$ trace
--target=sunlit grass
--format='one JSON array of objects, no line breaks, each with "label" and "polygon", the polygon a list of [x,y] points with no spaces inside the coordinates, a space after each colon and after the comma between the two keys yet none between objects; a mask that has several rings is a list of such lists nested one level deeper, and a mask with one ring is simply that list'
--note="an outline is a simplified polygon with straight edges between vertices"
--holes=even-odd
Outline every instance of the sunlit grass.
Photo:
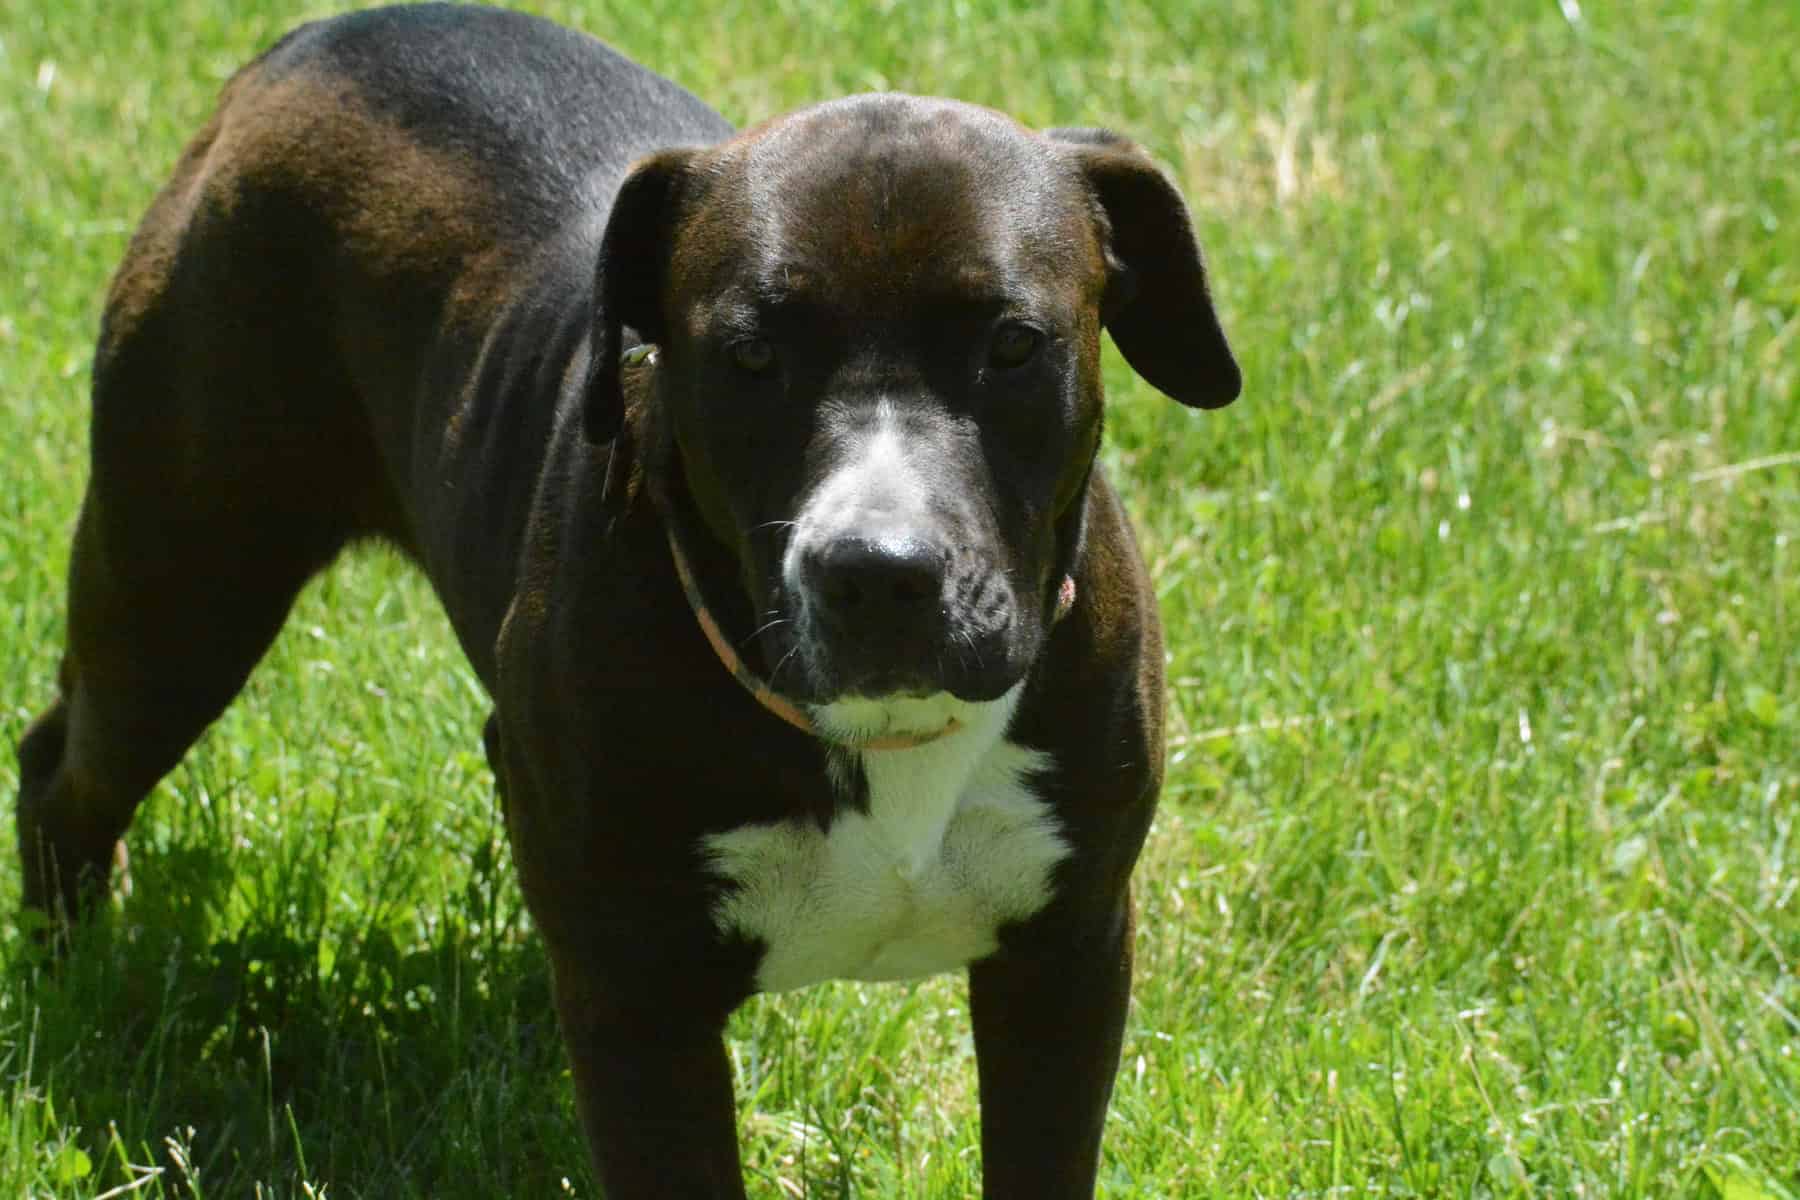
[{"label": "sunlit grass", "polygon": [[[1172,761],[1164,806],[1140,871],[1139,985],[1102,1170],[1107,1196],[1792,1196],[1800,1195],[1800,348],[1800,9],[1790,4],[1000,3],[843,5],[777,0],[685,14],[623,3],[545,5],[688,85],[738,121],[871,86],[955,94],[1042,124],[1111,124],[1138,137],[1175,171],[1190,199],[1249,386],[1238,407],[1200,416],[1164,402],[1112,361],[1109,460],[1160,580],[1170,651]],[[133,835],[136,890],[55,980],[38,973],[15,926],[0,932],[0,1193],[90,1199],[158,1170],[139,1196],[494,1196],[592,1194],[538,950],[522,915],[477,738],[485,704],[422,584],[390,557],[364,555],[315,585],[246,695],[144,809]],[[85,470],[85,390],[99,295],[137,216],[230,70],[319,5],[186,1],[125,5],[0,1],[0,740],[10,743],[53,692],[68,535]],[[732,1029],[753,1195],[965,1196],[979,1186],[974,1076],[960,981],[834,986],[747,1007]],[[0,911],[16,908],[17,864],[0,855]],[[13,795],[15,764],[0,754],[0,795]]]}]

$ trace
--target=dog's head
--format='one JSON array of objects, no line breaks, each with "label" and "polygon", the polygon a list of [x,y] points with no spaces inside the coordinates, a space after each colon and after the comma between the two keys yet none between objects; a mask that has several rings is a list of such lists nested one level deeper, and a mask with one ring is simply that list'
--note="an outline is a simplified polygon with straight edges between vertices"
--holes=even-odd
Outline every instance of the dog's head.
[{"label": "dog's head", "polygon": [[667,447],[664,481],[734,558],[759,630],[747,654],[774,687],[808,706],[826,731],[851,739],[941,725],[961,707],[996,700],[1020,682],[1038,654],[1079,551],[1088,480],[1101,432],[1100,330],[1106,327],[1135,371],[1183,404],[1216,408],[1237,396],[1241,377],[1214,312],[1186,207],[1168,179],[1129,142],[1097,129],[1034,133],[985,108],[883,94],[823,104],[771,122],[712,149],[667,151],[639,162],[620,190],[602,244],[586,429],[596,442],[614,437],[623,417],[619,356],[625,327],[660,347],[644,422]]}]

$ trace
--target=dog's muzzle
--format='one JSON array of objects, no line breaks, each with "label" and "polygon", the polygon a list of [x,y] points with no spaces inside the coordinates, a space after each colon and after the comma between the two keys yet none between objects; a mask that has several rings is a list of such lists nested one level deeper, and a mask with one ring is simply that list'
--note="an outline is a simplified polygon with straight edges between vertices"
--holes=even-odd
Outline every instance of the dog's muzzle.
[{"label": "dog's muzzle", "polygon": [[[664,521],[673,564],[690,607],[711,648],[724,667],[767,712],[811,736],[859,750],[900,750],[925,745],[960,731],[963,721],[957,710],[969,706],[948,697],[949,705],[909,702],[875,708],[894,708],[894,712],[872,712],[870,702],[853,700],[813,706],[799,704],[771,686],[746,665],[720,627],[701,593],[672,522]],[[896,572],[885,566],[872,569],[873,576],[883,581],[871,602],[869,594],[859,594],[850,601],[852,607],[867,602],[885,605],[897,604],[917,579],[903,585],[893,582]],[[1076,586],[1071,576],[1062,578],[1051,619],[1053,624],[1064,619],[1076,602]],[[823,726],[814,716],[815,711],[827,717]],[[857,586],[870,586],[864,579]],[[892,728],[897,720],[903,727]]]},{"label": "dog's muzzle", "polygon": [[832,649],[832,658],[841,664],[836,690],[872,696],[941,690],[932,666],[941,655],[947,632],[945,585],[950,556],[946,548],[917,537],[849,535],[801,550],[798,574],[802,589],[803,627],[809,637]]}]

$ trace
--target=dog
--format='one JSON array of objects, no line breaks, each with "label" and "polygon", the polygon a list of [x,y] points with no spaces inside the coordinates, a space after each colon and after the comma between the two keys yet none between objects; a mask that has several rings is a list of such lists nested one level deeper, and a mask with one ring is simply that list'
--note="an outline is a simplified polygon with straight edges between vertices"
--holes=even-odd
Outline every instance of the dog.
[{"label": "dog", "polygon": [[739,132],[689,93],[586,36],[516,12],[430,5],[361,12],[302,26],[237,74],[147,213],[109,289],[94,366],[91,474],[74,536],[60,696],[21,739],[18,828],[27,902],[63,931],[103,894],[134,807],[237,693],[306,580],[357,540],[389,541],[425,570],[495,708],[483,734],[528,906],[547,947],[580,1116],[607,1197],[744,1197],[723,1022],[748,996],[833,978],[902,979],[967,968],[989,1198],[1091,1197],[1126,1013],[1132,961],[1131,876],[1162,780],[1163,654],[1154,596],[1121,506],[1100,468],[1103,327],[1141,378],[1185,406],[1220,407],[1241,390],[1181,194],[1137,146],[1103,129],[1028,130],[996,111],[891,93],[826,102]]}]

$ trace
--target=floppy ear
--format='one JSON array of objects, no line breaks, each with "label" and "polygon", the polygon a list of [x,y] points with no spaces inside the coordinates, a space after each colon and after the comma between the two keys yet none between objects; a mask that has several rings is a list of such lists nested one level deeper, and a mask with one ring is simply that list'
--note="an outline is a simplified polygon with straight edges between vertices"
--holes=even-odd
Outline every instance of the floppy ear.
[{"label": "floppy ear", "polygon": [[601,443],[616,437],[623,422],[623,397],[619,372],[624,327],[630,327],[643,342],[660,343],[664,338],[662,299],[682,184],[694,150],[678,149],[659,152],[636,162],[618,191],[602,239],[596,271],[591,351],[584,403],[584,432],[590,442]]},{"label": "floppy ear", "polygon": [[1102,213],[1110,277],[1102,313],[1104,324],[1133,370],[1157,389],[1186,405],[1213,409],[1232,402],[1241,390],[1241,375],[1212,305],[1202,258],[1185,203],[1172,182],[1133,142],[1104,129],[1051,129],[1044,135],[1063,146],[1076,160]]}]

